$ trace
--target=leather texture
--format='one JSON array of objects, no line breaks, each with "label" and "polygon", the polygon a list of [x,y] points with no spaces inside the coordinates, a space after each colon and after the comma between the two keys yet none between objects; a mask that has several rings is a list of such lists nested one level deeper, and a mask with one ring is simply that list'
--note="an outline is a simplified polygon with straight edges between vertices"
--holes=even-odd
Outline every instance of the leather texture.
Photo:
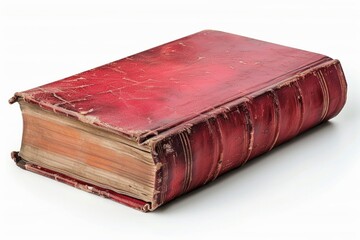
[{"label": "leather texture", "polygon": [[250,159],[270,150],[275,146],[318,124],[335,116],[345,104],[347,87],[344,75],[339,61],[323,55],[218,31],[206,30],[99,67],[82,73],[23,92],[19,92],[9,101],[14,102],[20,97],[29,103],[36,104],[45,109],[76,118],[80,121],[114,132],[137,142],[151,147],[154,160],[159,165],[156,184],[157,193],[152,204],[148,210],[152,210],[172,199],[213,180],[223,173],[242,165]]},{"label": "leather texture", "polygon": [[152,139],[155,151],[154,159],[162,164],[162,185],[158,185],[158,192],[157,201],[160,205],[174,198],[216,179],[219,175],[244,164],[251,159],[270,150],[274,147],[290,139],[316,125],[337,115],[344,106],[346,99],[346,82],[340,64],[337,60],[330,60],[297,73],[286,79],[268,87],[226,104],[173,129]]},{"label": "leather texture", "polygon": [[246,95],[257,90],[277,82],[278,78],[327,58],[322,55],[226,33],[215,31],[204,31],[154,48],[67,78],[17,94],[26,100],[40,105],[51,110],[78,118],[83,121],[107,128],[142,141],[147,137],[152,136],[232,100]]}]

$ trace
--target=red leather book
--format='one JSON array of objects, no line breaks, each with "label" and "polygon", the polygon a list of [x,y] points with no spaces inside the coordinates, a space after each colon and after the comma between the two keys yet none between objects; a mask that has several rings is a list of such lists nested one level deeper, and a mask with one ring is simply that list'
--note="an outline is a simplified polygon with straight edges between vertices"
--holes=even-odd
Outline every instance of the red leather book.
[{"label": "red leather book", "polygon": [[[97,168],[111,172],[116,163],[120,166],[114,173],[119,175],[128,166],[120,167],[128,159],[109,147],[105,151],[114,151],[110,157],[84,152],[96,149],[96,144],[83,143],[88,137],[79,137],[69,133],[68,139],[51,145],[53,141],[60,141],[61,125],[56,125],[60,131],[34,131],[48,125],[39,125],[28,131],[34,121],[30,118],[25,122],[22,149],[11,156],[20,167],[145,211],[150,211],[179,196],[203,185],[230,170],[239,167],[251,159],[294,137],[312,127],[337,115],[345,104],[347,87],[344,75],[339,61],[323,55],[218,31],[206,30],[66,78],[22,92],[17,92],[10,102],[21,101],[24,115],[30,107],[37,114],[44,114],[50,118],[59,116],[61,121],[76,127],[81,134],[88,134],[90,128],[96,129],[103,138],[102,142],[105,147],[112,144],[106,139],[118,139],[125,145],[152,159],[145,163],[152,166],[139,165],[130,171],[139,172],[148,168],[154,169],[152,174],[145,172],[139,175],[150,176],[146,187],[152,194],[142,193],[146,198],[136,197],[141,188],[128,193],[140,181],[134,177],[133,186],[120,190],[106,177],[88,181],[88,177]],[[61,151],[65,163],[69,158],[77,164],[73,169],[78,168],[75,175],[61,165],[62,160],[53,160]],[[40,145],[48,152],[42,155],[35,151]],[[110,163],[107,168],[101,165],[102,160]],[[74,138],[78,139],[74,143],[64,144]],[[66,147],[73,149],[66,151]]]}]

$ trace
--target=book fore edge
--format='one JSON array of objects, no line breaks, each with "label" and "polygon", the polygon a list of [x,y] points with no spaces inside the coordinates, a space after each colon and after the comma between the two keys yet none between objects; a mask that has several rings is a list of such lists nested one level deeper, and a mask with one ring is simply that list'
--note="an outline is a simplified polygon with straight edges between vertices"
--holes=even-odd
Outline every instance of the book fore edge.
[{"label": "book fore edge", "polygon": [[25,170],[44,176],[54,180],[76,188],[92,194],[112,200],[119,203],[133,208],[139,210],[143,212],[147,212],[152,211],[155,209],[150,202],[146,202],[129,196],[114,192],[114,191],[97,186],[93,184],[82,181],[70,176],[50,170],[35,164],[31,163],[24,159],[20,156],[18,151],[12,151],[11,154],[11,158],[13,159],[17,166]]}]

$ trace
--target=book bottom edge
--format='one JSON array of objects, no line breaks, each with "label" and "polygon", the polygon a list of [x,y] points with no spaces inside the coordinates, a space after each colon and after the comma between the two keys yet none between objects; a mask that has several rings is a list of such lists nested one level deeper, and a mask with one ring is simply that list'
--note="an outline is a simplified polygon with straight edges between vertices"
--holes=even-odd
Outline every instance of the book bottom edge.
[{"label": "book bottom edge", "polygon": [[12,159],[14,160],[17,166],[23,169],[52,179],[58,181],[87,192],[92,193],[99,196],[110,199],[114,201],[138,210],[145,212],[151,211],[155,210],[151,207],[151,203],[147,202],[115,192],[111,190],[107,189],[85,182],[55,171],[48,169],[32,163],[20,157],[18,151],[13,151],[11,154]]}]

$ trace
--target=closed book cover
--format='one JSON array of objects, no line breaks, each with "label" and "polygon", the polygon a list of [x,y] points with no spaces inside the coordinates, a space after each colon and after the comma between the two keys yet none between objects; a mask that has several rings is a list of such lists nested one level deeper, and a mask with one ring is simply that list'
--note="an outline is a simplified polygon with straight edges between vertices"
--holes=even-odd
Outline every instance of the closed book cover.
[{"label": "closed book cover", "polygon": [[[122,59],[36,88],[16,93],[10,102],[20,101],[25,119],[23,141],[20,152],[14,152],[12,156],[20,167],[52,178],[145,211],[154,210],[159,206],[218,177],[223,173],[240,166],[255,157],[292,138],[302,132],[337,115],[345,104],[347,87],[344,75],[339,61],[323,55],[219,31],[205,30]],[[66,141],[77,140],[68,146],[56,144],[62,131],[62,124],[76,129],[84,136],[81,141],[70,130]],[[40,126],[45,129],[49,125],[42,123],[30,131],[32,123],[40,124],[42,113],[48,119],[58,119],[57,131],[35,131]],[[94,153],[86,155],[85,151],[97,148],[96,144],[85,143],[89,133],[99,137],[103,146],[94,160]],[[119,175],[127,167],[125,176],[114,176],[130,182],[126,189],[106,177],[109,172]],[[75,173],[62,165],[70,159],[79,165]],[[126,166],[129,151],[134,161]],[[115,149],[113,141],[121,142],[121,149]],[[99,177],[91,180],[91,173],[99,171]],[[128,177],[128,173],[142,172],[138,175]],[[109,161],[107,167],[101,165],[101,161]],[[56,159],[60,151],[64,160]],[[37,149],[46,147],[41,155]],[[146,175],[146,181],[137,177]],[[99,170],[108,172],[101,175]],[[113,171],[115,164],[119,169]]]}]

